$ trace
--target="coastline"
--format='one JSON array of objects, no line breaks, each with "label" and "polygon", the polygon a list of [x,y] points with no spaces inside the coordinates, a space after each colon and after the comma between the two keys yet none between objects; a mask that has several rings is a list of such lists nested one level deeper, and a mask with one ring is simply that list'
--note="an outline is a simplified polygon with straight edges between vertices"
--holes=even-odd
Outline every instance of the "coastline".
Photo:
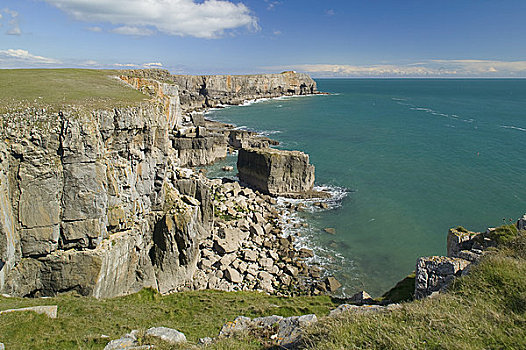
[{"label": "coastline", "polygon": [[[340,289],[340,285],[337,281],[332,285],[333,289],[327,290],[327,278],[333,278],[329,264],[338,264],[335,260],[345,259],[340,255],[328,248],[313,244],[309,236],[305,231],[309,229],[307,221],[298,214],[305,211],[316,212],[333,209],[341,205],[341,201],[349,192],[344,188],[330,188],[326,186],[315,186],[315,190],[331,194],[325,198],[305,198],[297,199],[282,197],[273,198],[255,191],[240,182],[235,173],[222,170],[223,175],[215,178],[208,178],[218,192],[225,194],[224,186],[233,184],[232,180],[240,185],[236,200],[246,201],[248,197],[244,195],[245,191],[255,194],[259,201],[264,201],[268,205],[265,210],[268,217],[263,225],[268,229],[264,231],[279,242],[282,237],[289,241],[283,246],[278,246],[274,250],[260,245],[257,251],[266,251],[266,255],[276,260],[280,258],[277,253],[283,248],[288,251],[291,247],[291,257],[297,260],[293,262],[301,273],[297,276],[297,272],[280,265],[280,274],[286,272],[290,275],[294,275],[292,281],[287,278],[279,283],[273,283],[278,288],[269,288],[268,284],[262,288],[254,289],[283,296],[304,295],[315,295],[327,293],[343,298],[352,296],[345,293],[345,288]],[[192,110],[191,115],[199,114],[203,116],[206,127],[210,123],[216,128],[223,128],[227,130],[239,130],[256,133],[252,137],[268,139],[269,133],[255,131],[248,128],[215,120],[209,117],[214,111],[232,107],[244,107],[263,102],[269,101],[320,95],[328,95],[323,93],[308,95],[288,95],[245,100],[238,104],[231,104]],[[228,290],[252,290],[246,285],[237,285],[227,278],[231,284],[225,283],[224,278],[219,271],[221,268],[214,270],[209,258],[211,254],[210,250],[206,251],[201,255],[206,263],[198,265],[200,269],[198,281],[204,279],[204,273],[212,277],[211,289]],[[211,164],[200,167],[200,171],[207,175],[207,170],[217,162],[223,161],[228,157],[233,157],[237,152],[236,148],[229,147],[227,156]],[[239,227],[246,223],[233,222],[233,225],[227,223],[227,226]],[[203,248],[211,249],[213,245],[204,243]],[[224,281],[217,283],[216,276],[221,276]],[[238,255],[239,261],[249,263],[243,260],[243,256]],[[209,236],[208,241],[213,243],[214,237]],[[274,145],[279,145],[278,141],[272,140]],[[197,284],[197,290],[204,286]],[[218,229],[225,223],[224,219]],[[250,230],[252,234],[257,230]],[[216,199],[215,204],[219,204]]]}]

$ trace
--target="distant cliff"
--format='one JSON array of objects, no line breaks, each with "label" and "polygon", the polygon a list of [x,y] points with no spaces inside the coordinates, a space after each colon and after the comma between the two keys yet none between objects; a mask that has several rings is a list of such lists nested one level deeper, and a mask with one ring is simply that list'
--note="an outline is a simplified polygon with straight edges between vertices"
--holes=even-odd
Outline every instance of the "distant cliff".
[{"label": "distant cliff", "polygon": [[289,71],[278,74],[241,75],[205,75],[201,76],[181,75],[172,75],[166,70],[127,70],[122,72],[122,77],[133,85],[139,87],[149,80],[155,80],[166,84],[178,86],[178,92],[181,106],[185,111],[207,107],[214,107],[220,105],[233,105],[240,104],[247,100],[263,98],[270,98],[291,95],[298,95],[317,94],[316,82],[307,74]]}]

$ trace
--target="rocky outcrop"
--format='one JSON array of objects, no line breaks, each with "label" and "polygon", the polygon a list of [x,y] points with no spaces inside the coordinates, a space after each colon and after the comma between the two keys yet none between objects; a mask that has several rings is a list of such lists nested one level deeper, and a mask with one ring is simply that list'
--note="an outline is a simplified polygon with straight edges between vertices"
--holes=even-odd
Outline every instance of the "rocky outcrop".
[{"label": "rocky outcrop", "polygon": [[296,348],[302,336],[304,329],[318,322],[317,316],[313,314],[308,315],[285,317],[275,315],[251,319],[247,317],[241,316],[237,317],[234,321],[226,323],[222,328],[218,337],[229,337],[241,333],[251,333],[257,336],[266,335],[270,335],[270,338],[276,346],[282,349],[287,349]]},{"label": "rocky outcrop", "polygon": [[[415,299],[421,299],[446,290],[454,279],[468,272],[471,264],[477,262],[486,253],[488,248],[497,246],[497,244],[495,232],[506,230],[506,227],[496,228],[490,228],[484,232],[477,232],[469,231],[462,227],[457,227],[449,230],[447,238],[447,257],[440,256],[424,257],[418,259],[416,267],[415,292]],[[515,226],[519,231],[523,222],[521,218]]]},{"label": "rocky outcrop", "polygon": [[445,290],[454,279],[459,276],[470,263],[469,261],[459,258],[443,257],[436,256],[432,257],[427,257],[419,258],[417,262],[417,270],[415,284],[415,299],[421,299],[434,293]]},{"label": "rocky outcrop", "polygon": [[248,100],[294,95],[317,94],[316,84],[308,75],[289,72],[278,74],[246,75],[241,76],[219,75],[200,76],[172,75],[166,70],[126,70],[121,72],[120,78],[135,88],[161,101],[165,108],[166,117],[169,122],[170,130],[175,129],[171,136],[172,146],[176,152],[177,159],[180,166],[200,166],[210,164],[226,156],[228,147],[236,149],[252,147],[267,147],[276,142],[267,138],[262,138],[251,132],[238,130],[234,130],[229,126],[222,124],[218,129],[218,123],[207,123],[201,114],[191,112],[202,112],[204,108],[228,105],[236,105]]},{"label": "rocky outcrop", "polygon": [[137,291],[149,285],[165,293],[177,290],[190,280],[197,265],[198,249],[201,237],[210,226],[212,211],[207,185],[196,176],[190,178],[178,171],[169,136],[173,121],[168,118],[163,104],[153,103],[107,111],[88,111],[73,109],[55,113],[33,110],[4,116],[1,173],[3,189],[0,204],[3,211],[1,244],[0,289],[5,293],[22,296],[52,295],[71,290],[98,297],[108,297]]},{"label": "rocky outcrop", "polygon": [[243,149],[239,151],[237,166],[239,173],[239,179],[243,182],[263,192],[274,196],[299,197],[305,197],[308,193],[312,191],[314,183],[314,166],[310,164],[308,155],[298,151],[288,151],[266,148],[264,149]]},{"label": "rocky outcrop", "polygon": [[[317,93],[316,83],[309,75],[290,71],[279,74],[239,75],[205,75],[201,76],[179,75],[172,75],[166,70],[128,70],[122,72],[122,76],[142,80],[155,80],[166,84],[177,85],[179,89],[180,102],[185,110],[198,110],[205,107],[214,107],[224,105],[237,105],[249,100],[264,98],[270,98],[291,95],[304,95]],[[137,86],[149,85],[141,83]],[[155,91],[155,87],[149,89]]]}]

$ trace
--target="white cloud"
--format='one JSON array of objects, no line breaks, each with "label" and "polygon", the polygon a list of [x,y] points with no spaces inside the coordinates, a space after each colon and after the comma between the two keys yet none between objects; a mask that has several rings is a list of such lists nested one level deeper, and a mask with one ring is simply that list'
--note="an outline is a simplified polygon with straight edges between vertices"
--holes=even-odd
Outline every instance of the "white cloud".
[{"label": "white cloud", "polygon": [[131,63],[122,64],[120,63],[116,63],[113,65],[117,67],[128,68],[132,68],[139,67],[139,65]]},{"label": "white cloud", "polygon": [[281,1],[277,1],[265,0],[265,1],[267,4],[267,10],[274,10],[277,6],[282,4],[282,2]]},{"label": "white cloud", "polygon": [[97,67],[102,65],[98,62],[94,60],[86,60],[86,61],[79,62],[81,66],[84,66]]},{"label": "white cloud", "polygon": [[[6,34],[11,35],[21,35],[22,33],[19,23],[19,19],[18,17],[19,15],[17,11],[11,10],[9,8],[5,8],[4,7],[3,12],[10,16],[12,18],[7,22],[10,27],[6,33]],[[1,14],[0,16],[0,20],[2,18]]]},{"label": "white cloud", "polygon": [[324,64],[303,64],[287,66],[265,67],[270,70],[294,70],[303,71],[321,77],[526,77],[526,61],[502,61],[480,60],[428,60],[430,61],[419,62],[401,65],[392,64],[370,65]]},{"label": "white cloud", "polygon": [[330,10],[326,10],[325,12],[327,16],[334,16],[336,14],[334,10],[332,9],[328,9]]},{"label": "white cloud", "polygon": [[151,35],[155,32],[145,27],[126,26],[122,26],[116,28],[112,30],[113,33],[125,35],[140,36],[147,36]]},{"label": "white cloud", "polygon": [[223,35],[226,30],[242,27],[253,29],[259,29],[257,19],[245,4],[222,0],[207,0],[203,1],[191,0],[56,0],[43,0],[55,6],[78,20],[93,22],[104,22],[119,26],[114,30],[123,34],[128,34],[132,31],[139,32],[138,28],[142,28],[142,33],[154,32],[150,28],[154,28],[160,32],[171,35],[188,36],[203,38],[215,38]]},{"label": "white cloud", "polygon": [[0,61],[12,64],[14,63],[33,64],[45,65],[48,64],[58,64],[62,63],[58,60],[41,56],[34,55],[30,53],[26,50],[20,49],[9,49],[5,50],[0,50]]},{"label": "white cloud", "polygon": [[96,32],[101,32],[104,30],[101,27],[97,26],[91,26],[93,27],[89,27],[85,28],[89,31]]},{"label": "white cloud", "polygon": [[282,32],[278,30],[274,30],[276,31],[273,31],[273,34],[276,36],[278,36],[282,34]]},{"label": "white cloud", "polygon": [[163,64],[159,62],[154,62],[150,63],[144,63],[142,66],[146,68],[158,68],[163,67]]}]

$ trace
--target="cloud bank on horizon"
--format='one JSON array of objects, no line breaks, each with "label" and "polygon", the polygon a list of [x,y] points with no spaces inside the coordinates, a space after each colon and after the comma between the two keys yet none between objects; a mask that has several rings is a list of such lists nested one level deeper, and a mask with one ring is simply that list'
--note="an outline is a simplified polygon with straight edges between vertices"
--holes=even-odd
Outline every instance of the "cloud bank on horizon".
[{"label": "cloud bank on horizon", "polygon": [[335,78],[340,77],[476,77],[526,77],[526,61],[507,61],[467,59],[461,60],[452,60],[436,59],[423,62],[419,62],[402,65],[390,64],[368,65],[326,64],[303,64],[286,66],[266,67],[264,69],[275,70],[295,70],[310,73],[317,77]]},{"label": "cloud bank on horizon", "polygon": [[168,35],[189,36],[200,38],[216,38],[224,35],[225,31],[241,27],[246,27],[253,30],[258,28],[257,18],[253,15],[247,6],[242,3],[234,3],[230,1],[218,0],[206,0],[202,2],[197,2],[193,0],[111,0],[40,0],[51,4],[79,21],[108,23],[117,26],[110,31],[118,34],[144,36],[152,35],[157,31]]}]

